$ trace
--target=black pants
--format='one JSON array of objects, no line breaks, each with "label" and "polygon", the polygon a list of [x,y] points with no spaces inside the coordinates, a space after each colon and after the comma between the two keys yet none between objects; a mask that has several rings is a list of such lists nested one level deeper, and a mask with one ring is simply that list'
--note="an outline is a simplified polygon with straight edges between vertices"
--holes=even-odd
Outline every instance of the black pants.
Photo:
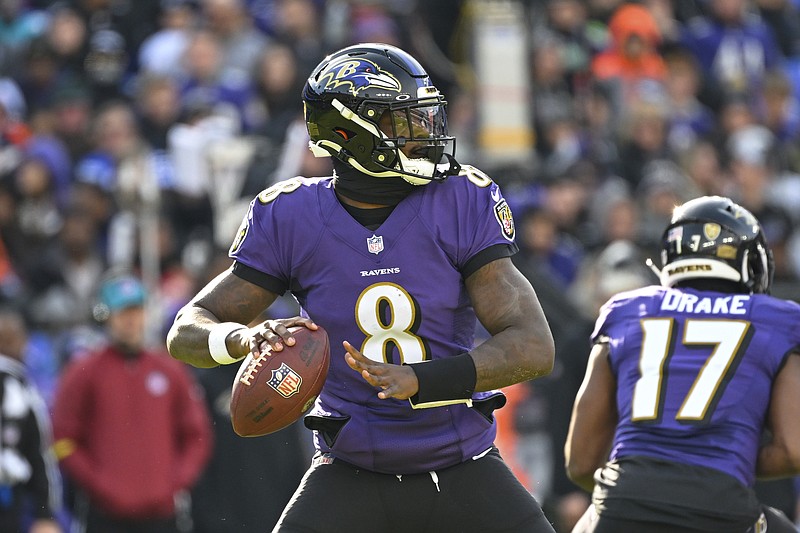
[{"label": "black pants", "polygon": [[177,528],[175,518],[153,519],[143,519],[139,520],[114,518],[94,512],[89,514],[86,525],[86,533],[180,533],[180,530]]},{"label": "black pants", "polygon": [[[590,506],[574,528],[571,533],[613,533],[626,532],[649,533],[710,533],[705,529],[690,529],[683,526],[678,526],[649,522],[608,517],[598,516],[594,507]],[[788,518],[779,509],[763,506],[763,516],[766,522],[766,530],[763,523],[753,525],[746,533],[759,533],[764,530],[768,533],[796,533],[797,530]]]},{"label": "black pants", "polygon": [[[608,462],[594,474],[595,485],[592,497],[593,504],[575,527],[572,533],[606,533],[618,531],[644,533],[746,533],[759,530],[754,527],[762,514],[768,521],[770,533],[796,532],[788,519],[777,511],[760,504],[753,490],[734,477],[717,469],[643,456],[630,456]],[[788,524],[791,529],[783,529]]]},{"label": "black pants", "polygon": [[518,481],[495,449],[481,458],[432,473],[399,476],[373,473],[335,460],[331,463],[316,458],[272,533],[407,533],[504,533],[555,532],[536,500]]},{"label": "black pants", "polygon": [[188,533],[192,528],[180,527],[176,516],[161,518],[133,519],[113,517],[89,502],[88,498],[81,493],[76,500],[73,530],[82,533]]}]

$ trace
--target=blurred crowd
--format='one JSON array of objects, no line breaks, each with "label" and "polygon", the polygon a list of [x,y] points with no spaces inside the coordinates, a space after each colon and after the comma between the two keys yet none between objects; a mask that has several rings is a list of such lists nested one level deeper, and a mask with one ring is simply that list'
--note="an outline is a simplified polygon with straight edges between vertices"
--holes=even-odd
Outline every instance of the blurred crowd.
[{"label": "blurred crowd", "polygon": [[[299,175],[318,176],[330,173],[330,162],[310,156],[299,94],[307,75],[326,53],[352,43],[374,41],[398,45],[418,57],[448,99],[451,131],[458,139],[457,158],[485,170],[502,188],[516,216],[520,253],[513,259],[536,287],[557,339],[557,366],[551,377],[509,390],[510,406],[501,413],[501,443],[515,468],[555,517],[581,513],[587,501],[564,476],[562,450],[572,401],[583,374],[590,331],[599,306],[614,292],[658,281],[644,260],[659,262],[659,238],[673,206],[698,195],[721,194],[732,198],[760,218],[777,261],[775,296],[797,299],[800,293],[800,0],[436,0],[0,0],[0,301],[24,314],[30,331],[27,364],[46,401],[51,403],[64,364],[103,343],[104,332],[96,317],[98,286],[112,272],[135,272],[147,285],[149,342],[160,345],[176,311],[207,281],[229,265],[226,252],[250,198],[273,183]],[[486,86],[474,78],[476,16],[486,4],[522,14],[527,62],[507,68],[524,70],[529,80],[526,102],[533,139],[524,158],[505,164],[484,156],[477,103]],[[793,516],[796,495],[787,492],[783,508]],[[293,302],[287,300],[272,312],[292,314]],[[208,374],[196,373],[201,383],[210,387]]]}]

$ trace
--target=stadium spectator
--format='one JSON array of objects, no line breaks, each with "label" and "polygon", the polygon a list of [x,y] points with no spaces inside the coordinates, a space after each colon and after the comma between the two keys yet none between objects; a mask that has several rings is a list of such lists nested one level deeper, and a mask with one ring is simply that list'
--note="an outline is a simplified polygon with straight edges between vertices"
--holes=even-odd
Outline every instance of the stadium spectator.
[{"label": "stadium spectator", "polygon": [[553,42],[560,57],[559,62],[563,65],[565,80],[574,91],[580,92],[587,80],[587,74],[592,58],[606,47],[608,38],[606,28],[595,24],[590,24],[587,15],[587,7],[583,2],[576,0],[547,0],[543,16],[538,17],[534,15],[532,19],[533,33],[533,46],[537,48],[540,43]]},{"label": "stadium spectator", "polygon": [[[218,214],[214,206],[220,204],[221,192],[216,190],[215,177],[209,155],[214,146],[223,146],[228,142],[236,142],[239,137],[240,126],[237,118],[209,102],[188,102],[183,100],[184,107],[181,117],[167,132],[167,148],[174,172],[174,186],[171,190],[172,202],[167,212],[179,240],[185,244],[195,232],[214,234]],[[235,182],[227,176],[219,176],[219,180],[225,180],[228,192],[235,188]]]},{"label": "stadium spectator", "polygon": [[538,268],[548,275],[549,281],[562,289],[569,287],[574,280],[583,255],[583,249],[574,237],[560,230],[555,215],[551,212],[541,208],[529,208],[521,213],[518,225],[520,254],[525,261],[536,263]]},{"label": "stadium spectator", "polygon": [[190,0],[162,0],[159,21],[160,28],[145,38],[139,50],[139,70],[138,74],[170,76],[180,79],[183,74],[182,58],[191,38],[191,32],[199,18]]},{"label": "stadium spectator", "polygon": [[795,97],[791,83],[785,74],[779,70],[773,70],[765,74],[763,82],[763,90],[760,98],[755,105],[756,113],[761,123],[771,130],[780,146],[780,150],[787,159],[786,164],[792,166],[795,171],[800,170],[798,155],[799,150],[794,142],[800,134],[800,101]]},{"label": "stadium spectator", "polygon": [[178,84],[172,77],[162,74],[141,74],[137,80],[137,87],[135,103],[135,109],[140,131],[146,143],[156,151],[164,152],[168,151],[168,135],[170,130],[180,120],[182,103],[179,94]]},{"label": "stadium spectator", "polygon": [[657,236],[670,219],[675,206],[699,195],[691,180],[671,158],[651,160],[643,169],[643,177],[634,194],[641,214],[637,242],[642,248],[654,254],[659,250],[660,242]]},{"label": "stadium spectator", "polygon": [[62,363],[71,359],[70,346],[73,336],[85,335],[84,327],[92,323],[92,311],[100,280],[107,267],[105,259],[98,248],[99,232],[95,219],[86,211],[71,208],[64,213],[63,221],[55,238],[28,267],[25,272],[29,290],[25,297],[30,298],[29,311],[32,321],[40,330],[48,333],[60,367]]},{"label": "stadium spectator", "polygon": [[0,27],[0,48],[3,52],[2,66],[5,71],[13,71],[19,67],[27,45],[46,31],[49,19],[44,11],[37,9],[31,9],[25,2],[17,1],[8,1],[0,5],[0,19],[2,23]]},{"label": "stadium spectator", "polygon": [[[327,31],[324,27],[324,5],[315,0],[276,0],[275,5],[275,20],[273,28],[273,36],[279,41],[290,46],[298,62],[297,70],[302,73],[310,72],[317,63],[326,55],[325,40]],[[352,30],[349,20],[345,19],[342,23],[347,25],[342,29],[344,33]]]},{"label": "stadium spectator", "polygon": [[683,173],[691,180],[693,188],[699,191],[698,196],[707,195],[722,195],[729,187],[719,154],[711,141],[706,139],[698,141],[684,152],[678,161]]},{"label": "stadium spectator", "polygon": [[717,111],[725,97],[736,94],[758,95],[763,87],[763,76],[769,70],[779,65],[783,58],[772,31],[751,7],[749,0],[709,0],[707,14],[688,21],[680,42],[696,57],[702,71],[704,83],[701,99]]},{"label": "stadium spectator", "polygon": [[612,89],[614,108],[620,114],[625,113],[628,106],[659,90],[667,75],[665,63],[658,50],[661,39],[660,31],[651,13],[642,5],[626,2],[615,11],[608,25],[610,36],[610,43],[606,49],[594,56],[591,62],[591,73],[596,81],[607,85]]},{"label": "stadium spectator", "polygon": [[58,70],[70,75],[81,77],[83,72],[82,67],[83,55],[88,42],[88,33],[87,24],[74,7],[69,3],[55,3],[50,10],[50,22],[44,37],[47,46],[45,49],[52,53],[58,66]]},{"label": "stadium spectator", "polygon": [[619,154],[618,137],[621,131],[621,122],[618,115],[614,109],[610,89],[599,83],[590,83],[585,91],[575,104],[578,108],[581,119],[581,143],[588,162],[595,167],[595,172],[599,175],[599,179],[595,180],[595,185],[599,185],[603,178],[615,172],[618,166]]},{"label": "stadium spectator", "polygon": [[77,357],[66,365],[56,395],[53,418],[56,451],[74,494],[72,511],[77,524],[87,533],[117,531],[136,533],[190,532],[185,523],[190,516],[188,493],[202,472],[211,451],[212,439],[209,417],[198,385],[187,369],[164,353],[144,348],[144,318],[145,288],[138,279],[129,275],[114,275],[101,285],[97,317],[106,319],[107,346],[96,352]]},{"label": "stadium spectator", "polygon": [[66,148],[72,168],[72,174],[76,173],[76,167],[81,159],[89,153],[92,147],[90,132],[94,110],[91,91],[81,78],[68,75],[53,81],[52,89],[44,89],[48,92],[52,90],[51,97],[43,107],[41,114],[48,129]]},{"label": "stadium spectator", "polygon": [[32,158],[22,162],[16,169],[14,176],[14,189],[18,196],[17,215],[20,227],[28,246],[32,249],[30,253],[36,253],[41,251],[50,243],[61,228],[62,216],[57,203],[57,195],[53,177],[50,167],[41,160]]},{"label": "stadium spectator", "polygon": [[800,13],[797,3],[792,0],[754,0],[753,7],[773,31],[777,43],[784,56],[789,57],[797,54],[800,50]]},{"label": "stadium spectator", "polygon": [[668,136],[669,124],[668,108],[660,101],[640,101],[631,104],[629,108],[620,133],[618,175],[624,179],[631,193],[635,193],[644,177],[647,166],[654,161],[663,160],[674,160],[676,156],[671,149]]},{"label": "stadium spectator", "polygon": [[211,109],[215,115],[225,115],[237,123],[237,130],[249,131],[258,121],[259,115],[252,116],[251,111],[255,98],[252,82],[248,77],[244,77],[237,71],[227,71],[223,62],[225,51],[224,44],[218,35],[206,29],[198,29],[193,33],[183,59],[186,75],[180,79],[180,92],[184,112],[188,113],[202,106]]},{"label": "stadium spectator", "polygon": [[303,74],[299,70],[297,60],[291,47],[283,44],[274,44],[261,54],[255,70],[255,88],[268,121],[268,125],[260,127],[259,134],[275,139],[285,132],[291,122],[299,115],[296,100],[302,88],[304,81]]},{"label": "stadium spectator", "polygon": [[701,139],[706,138],[712,135],[716,126],[714,113],[698,99],[701,82],[701,77],[697,63],[693,56],[685,50],[679,48],[665,54],[665,62],[668,74],[665,81],[666,94],[668,99],[667,109],[668,117],[668,143],[673,152],[679,156]]},{"label": "stadium spectator", "polygon": [[[117,71],[121,76],[118,80],[127,79],[137,67],[136,60],[142,41],[157,30],[161,0],[137,0],[135,5],[120,5],[108,0],[74,0],[65,4],[71,6],[83,21],[87,30],[87,37],[84,61],[85,72],[92,79],[92,72],[97,73],[104,72],[103,76],[95,79],[111,88],[112,77],[105,76],[121,66],[121,70]],[[108,64],[96,70],[85,63],[92,51],[103,53],[114,52],[105,58],[111,60]],[[105,43],[96,42],[93,48],[91,42],[96,35],[101,33],[106,35],[100,39]],[[60,10],[65,5],[56,2]],[[108,34],[109,31],[117,35]],[[118,63],[121,59],[123,64]]]},{"label": "stadium spectator", "polygon": [[221,47],[220,79],[231,80],[242,79],[249,85],[252,84],[254,74],[259,60],[264,51],[271,45],[270,39],[256,28],[252,17],[246,8],[246,0],[200,0],[199,3],[208,28],[219,40]]}]

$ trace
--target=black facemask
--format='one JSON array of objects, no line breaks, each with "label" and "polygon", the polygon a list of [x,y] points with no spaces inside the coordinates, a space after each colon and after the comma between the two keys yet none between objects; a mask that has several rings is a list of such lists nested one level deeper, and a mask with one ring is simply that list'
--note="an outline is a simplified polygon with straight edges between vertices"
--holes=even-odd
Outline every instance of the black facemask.
[{"label": "black facemask", "polygon": [[396,205],[405,198],[419,186],[407,182],[400,177],[378,178],[363,173],[334,158],[333,165],[336,174],[335,187],[336,191],[346,197],[357,201],[375,204],[391,206]]}]

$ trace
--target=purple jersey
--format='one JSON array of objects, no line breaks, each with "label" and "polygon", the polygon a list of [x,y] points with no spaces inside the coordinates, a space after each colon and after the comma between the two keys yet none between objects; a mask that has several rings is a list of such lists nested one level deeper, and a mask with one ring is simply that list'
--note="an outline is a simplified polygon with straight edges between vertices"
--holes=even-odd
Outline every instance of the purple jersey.
[{"label": "purple jersey", "polygon": [[[418,188],[398,205],[377,230],[368,230],[350,216],[335,197],[332,178],[295,178],[275,185],[253,200],[230,254],[236,261],[285,282],[306,315],[328,331],[332,353],[330,369],[324,389],[309,415],[348,420],[331,446],[315,431],[317,448],[363,468],[383,473],[410,474],[444,468],[462,462],[491,448],[495,435],[494,422],[464,403],[425,409],[412,409],[408,401],[377,399],[377,391],[345,363],[342,341],[347,340],[370,359],[401,364],[459,355],[473,348],[476,320],[460,270],[478,253],[496,244],[512,245],[515,232],[510,211],[496,184],[484,175],[469,167],[466,174]],[[474,402],[500,393],[475,393]]]},{"label": "purple jersey", "polygon": [[714,468],[734,476],[748,486],[754,483],[756,458],[773,382],[786,357],[800,345],[800,305],[761,294],[732,294],[652,286],[621,294],[612,299],[601,309],[592,340],[609,339],[611,372],[616,376],[619,419],[610,458],[643,455]]}]

